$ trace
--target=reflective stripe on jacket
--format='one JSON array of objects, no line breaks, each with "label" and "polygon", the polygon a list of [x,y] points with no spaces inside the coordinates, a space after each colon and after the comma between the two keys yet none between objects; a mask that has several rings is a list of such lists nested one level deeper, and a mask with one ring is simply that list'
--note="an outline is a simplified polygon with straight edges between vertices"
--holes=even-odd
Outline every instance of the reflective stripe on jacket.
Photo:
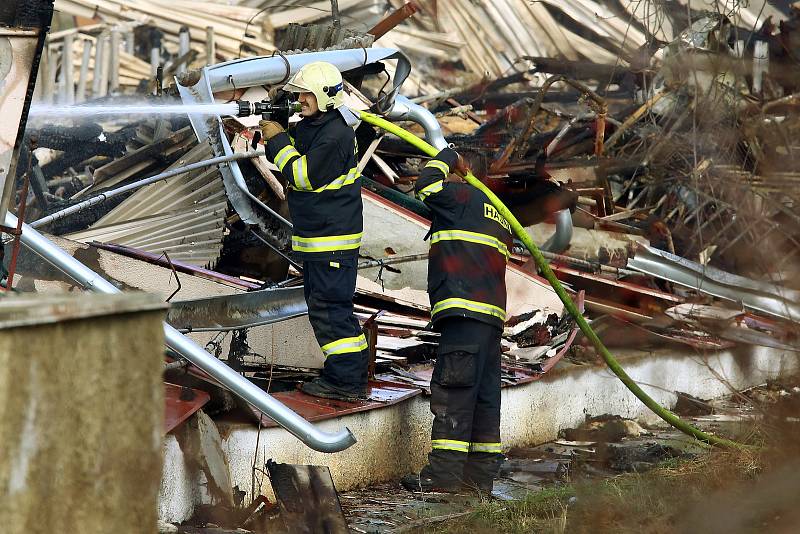
[{"label": "reflective stripe on jacket", "polygon": [[467,184],[447,182],[446,178],[458,155],[450,149],[444,149],[433,159],[428,162],[416,181],[415,190],[417,197],[431,209],[433,215],[430,234],[431,242],[428,269],[428,291],[432,308],[431,314],[434,324],[445,317],[462,316],[484,321],[502,328],[506,318],[506,298],[505,271],[512,240],[509,224],[495,209],[482,192]]},{"label": "reflective stripe on jacket", "polygon": [[267,142],[266,147],[268,155],[279,169],[289,184],[288,201],[290,213],[293,224],[292,249],[300,259],[328,260],[343,256],[356,256],[360,247],[363,224],[360,175],[357,169],[357,152],[354,130],[345,123],[340,113],[329,112],[302,119],[293,130],[293,138],[286,133],[281,133]]}]

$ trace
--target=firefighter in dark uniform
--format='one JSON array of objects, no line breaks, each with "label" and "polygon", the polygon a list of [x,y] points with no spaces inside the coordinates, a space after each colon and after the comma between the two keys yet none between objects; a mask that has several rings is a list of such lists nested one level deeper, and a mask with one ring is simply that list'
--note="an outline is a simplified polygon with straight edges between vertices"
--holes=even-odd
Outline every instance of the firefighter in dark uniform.
[{"label": "firefighter in dark uniform", "polygon": [[356,285],[357,261],[363,228],[360,174],[357,169],[357,158],[354,126],[357,122],[353,114],[343,104],[343,81],[338,68],[327,62],[313,62],[302,67],[287,83],[283,90],[299,94],[302,119],[296,126],[291,136],[275,121],[260,121],[268,155],[287,180],[289,186],[288,201],[293,224],[292,251],[303,263],[304,287],[310,321],[325,358],[321,377],[300,386],[305,393],[322,397],[349,400],[366,397],[368,356],[367,342],[353,311],[353,297]]},{"label": "firefighter in dark uniform", "polygon": [[432,222],[429,234],[431,243],[428,268],[428,288],[433,326],[441,334],[436,362],[431,382],[431,409],[434,415],[432,431],[432,448],[428,463],[419,474],[405,476],[401,482],[408,489],[416,491],[442,490],[453,491],[472,488],[489,493],[503,459],[500,438],[500,339],[505,318],[506,293],[505,272],[512,241],[509,224],[494,208],[484,193],[451,175],[451,171],[466,172],[463,160],[454,150],[445,149],[426,164],[415,185],[415,193],[432,211]]}]

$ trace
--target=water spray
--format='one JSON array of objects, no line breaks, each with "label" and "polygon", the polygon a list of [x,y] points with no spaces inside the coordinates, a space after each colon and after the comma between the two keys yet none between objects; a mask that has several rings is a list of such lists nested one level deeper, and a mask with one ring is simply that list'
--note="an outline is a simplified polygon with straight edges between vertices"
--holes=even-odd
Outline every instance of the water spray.
[{"label": "water spray", "polygon": [[272,116],[280,117],[286,120],[294,113],[299,112],[300,106],[298,102],[292,102],[288,101],[276,104],[268,100],[253,102],[240,100],[226,103],[168,104],[153,104],[145,102],[96,105],[31,105],[30,116],[50,118],[54,117],[83,118],[117,115],[157,115],[161,116],[180,115],[194,115],[247,117],[253,115],[260,115],[266,120],[271,120]]},{"label": "water spray", "polygon": [[107,104],[103,105],[31,105],[30,116],[35,117],[61,117],[84,118],[115,115],[158,115],[163,116],[193,114],[206,115],[237,116],[240,108],[236,102],[216,104],[152,104],[142,103],[130,104],[122,103],[114,105]]}]

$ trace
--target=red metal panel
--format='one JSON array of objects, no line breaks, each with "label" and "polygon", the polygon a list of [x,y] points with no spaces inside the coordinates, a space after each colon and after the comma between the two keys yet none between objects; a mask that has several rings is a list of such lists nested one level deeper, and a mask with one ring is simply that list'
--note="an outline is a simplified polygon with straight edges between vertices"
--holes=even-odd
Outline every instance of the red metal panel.
[{"label": "red metal panel", "polygon": [[178,426],[205,405],[210,399],[210,395],[206,392],[165,382],[165,407],[164,432],[168,433]]},{"label": "red metal panel", "polygon": [[[415,396],[422,392],[418,387],[395,382],[377,381],[369,381],[369,400],[349,402],[320,398],[307,395],[300,391],[280,392],[272,396],[309,421],[316,421],[338,417],[342,415],[376,409],[398,403]],[[266,416],[262,416],[262,426],[267,427],[276,427],[276,423]],[[261,413],[254,410],[257,416]]]}]

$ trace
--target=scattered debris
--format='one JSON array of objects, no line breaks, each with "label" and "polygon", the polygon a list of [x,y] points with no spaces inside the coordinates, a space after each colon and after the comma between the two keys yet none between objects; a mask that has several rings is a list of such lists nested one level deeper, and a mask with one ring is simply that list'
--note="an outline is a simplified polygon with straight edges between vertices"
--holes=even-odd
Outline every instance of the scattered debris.
[{"label": "scattered debris", "polygon": [[638,437],[646,432],[637,422],[629,419],[625,419],[617,415],[602,415],[594,417],[587,416],[586,421],[581,427],[573,429],[567,429],[562,432],[564,438],[571,441],[587,441],[608,443],[621,441],[624,437]]},{"label": "scattered debris", "polygon": [[334,534],[345,534],[349,532],[336,489],[333,484],[328,467],[318,466],[281,464],[269,461],[267,465],[271,484],[276,496],[284,523],[289,533],[304,533],[327,532]]},{"label": "scattered debris", "polygon": [[[749,344],[800,352],[797,262],[800,252],[797,75],[799,8],[740,5],[730,14],[696,12],[683,1],[656,6],[658,27],[636,5],[585,0],[578,3],[503,1],[388,2],[389,13],[370,0],[341,0],[338,17],[328,21],[327,3],[191,2],[183,0],[59,0],[58,8],[75,26],[51,33],[41,63],[34,105],[177,103],[176,74],[192,79],[206,65],[272,55],[275,61],[307,52],[363,51],[363,63],[345,73],[350,107],[379,109],[392,99],[438,118],[441,131],[429,132],[430,125],[412,124],[415,133],[446,137],[532,233],[568,290],[608,345],[646,347],[675,343],[709,351]],[[357,130],[367,228],[355,304],[357,316],[369,330],[373,355],[370,399],[357,403],[311,402],[294,387],[316,376],[324,361],[307,326],[293,321],[303,316],[301,267],[288,254],[287,208],[280,171],[260,155],[244,154],[236,165],[263,218],[249,218],[232,192],[225,164],[180,170],[209,159],[225,147],[239,154],[250,151],[254,122],[227,116],[209,144],[184,114],[168,116],[95,116],[79,122],[50,117],[29,123],[19,157],[15,202],[26,220],[72,242],[70,250],[121,286],[167,294],[170,324],[203,340],[208,350],[311,421],[394,404],[428,391],[439,336],[430,330],[425,271],[427,212],[410,192],[427,159],[398,139],[360,124]],[[564,357],[575,364],[600,364],[521,246],[515,246],[508,265],[509,317],[503,337],[503,386],[510,387],[539,379]],[[514,450],[502,473],[519,484],[561,483],[576,474],[576,465],[637,472],[685,452],[655,440],[637,422],[608,415],[590,418],[533,458]],[[245,518],[281,514],[291,530],[347,529],[329,474],[318,468],[270,464],[278,506],[260,502]],[[275,423],[230,399],[211,378],[182,360],[169,362],[167,430],[182,435],[187,454],[204,445],[180,433],[200,431],[201,409],[244,414],[248,421],[268,427]],[[207,481],[213,504],[230,512],[220,529],[242,521],[243,510],[217,468],[189,462]],[[16,291],[72,286],[36,258],[21,258],[13,283]],[[679,393],[675,412],[722,424],[733,417],[690,395]],[[278,98],[277,86],[237,87],[233,76],[229,86],[206,96],[219,100]],[[759,407],[797,398],[797,391],[772,385],[742,394]],[[460,516],[460,511],[394,523],[384,518],[359,527],[419,528]],[[410,74],[390,61],[367,60],[379,48],[402,50],[413,64]],[[315,492],[293,484],[304,477],[326,491],[328,498],[298,509],[300,487],[307,505]],[[370,503],[382,511],[406,505],[389,497]],[[138,187],[139,180],[173,171],[178,174]],[[369,32],[344,26],[357,19]],[[386,115],[405,122],[413,112]]]},{"label": "scattered debris", "polygon": [[673,409],[674,412],[682,416],[692,416],[709,415],[713,413],[714,409],[707,401],[704,401],[686,393],[676,392],[677,401]]}]

